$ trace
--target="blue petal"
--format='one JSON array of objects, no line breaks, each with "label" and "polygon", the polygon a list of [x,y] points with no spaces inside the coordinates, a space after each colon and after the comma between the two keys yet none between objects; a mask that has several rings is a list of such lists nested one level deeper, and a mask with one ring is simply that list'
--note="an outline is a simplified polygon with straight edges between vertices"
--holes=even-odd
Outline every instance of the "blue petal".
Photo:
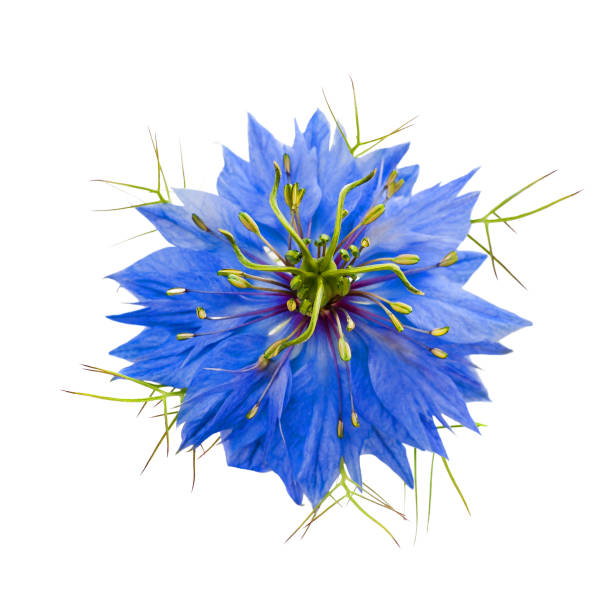
[{"label": "blue petal", "polygon": [[273,183],[274,176],[273,161],[282,164],[282,158],[285,151],[285,146],[275,139],[273,135],[256,121],[254,117],[249,114],[248,119],[249,161],[249,174],[252,184],[257,186],[262,193],[268,193]]},{"label": "blue petal", "polygon": [[279,417],[287,402],[291,387],[290,374],[290,368],[286,367],[280,375],[285,379],[280,380],[270,388],[270,402],[262,406],[256,415],[251,420],[243,419],[230,431],[222,435],[228,464],[235,467],[263,472],[273,470],[280,476],[293,500],[300,505],[302,501],[303,494],[291,466],[287,447],[279,423]]},{"label": "blue petal", "polygon": [[418,177],[419,171],[419,165],[413,165],[397,169],[398,175],[396,181],[405,180],[403,185],[395,197],[403,197],[410,194]]},{"label": "blue petal", "polygon": [[317,110],[310,119],[304,134],[305,141],[310,148],[314,148],[319,152],[325,152],[329,150],[330,126],[324,114],[319,110]]},{"label": "blue petal", "polygon": [[271,470],[278,474],[283,481],[288,493],[296,504],[302,504],[303,493],[291,467],[288,453],[279,426],[273,430],[273,437],[266,453],[263,435],[250,443],[244,444],[236,437],[234,432],[223,441],[228,465],[239,468],[253,470],[259,472],[266,472]]},{"label": "blue petal", "polygon": [[166,291],[171,288],[178,287],[185,287],[189,289],[203,291],[221,291],[239,294],[239,292],[216,274],[219,269],[232,267],[233,261],[221,258],[212,254],[173,247],[169,247],[157,251],[147,256],[125,269],[109,276],[140,299],[167,298]]},{"label": "blue petal", "polygon": [[363,450],[364,453],[372,454],[387,465],[410,487],[414,487],[414,481],[411,468],[407,458],[406,449],[402,443],[395,439],[388,437],[376,428],[372,428],[372,432],[366,441]]},{"label": "blue petal", "polygon": [[196,226],[187,210],[183,207],[165,203],[139,207],[138,211],[149,220],[168,242],[178,247],[189,249],[199,249],[208,248],[220,243],[218,236],[204,232]]},{"label": "blue petal", "polygon": [[290,401],[283,414],[281,421],[292,464],[298,480],[312,504],[316,505],[330,488],[339,474],[341,446],[337,433],[338,409],[337,381],[332,356],[323,332],[318,330],[306,344],[293,366],[294,370],[293,387]]}]

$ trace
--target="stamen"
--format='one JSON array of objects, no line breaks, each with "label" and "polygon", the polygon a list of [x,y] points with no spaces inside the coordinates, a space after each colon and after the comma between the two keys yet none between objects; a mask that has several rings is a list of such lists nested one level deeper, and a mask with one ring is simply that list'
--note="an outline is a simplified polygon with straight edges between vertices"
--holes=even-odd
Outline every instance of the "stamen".
[{"label": "stamen", "polygon": [[251,274],[245,272],[241,270],[231,269],[222,269],[217,272],[218,275],[223,277],[236,276],[243,278],[246,278],[259,281],[278,286],[284,289],[289,289],[289,286],[285,283],[265,277]]},{"label": "stamen", "polygon": [[237,269],[222,269],[217,272],[218,277],[219,276],[224,276],[226,277],[230,275],[243,276],[245,275],[244,271]]},{"label": "stamen", "polygon": [[444,256],[444,258],[436,265],[443,267],[447,267],[457,262],[458,258],[457,252],[455,251],[451,251],[451,252]]},{"label": "stamen", "polygon": [[205,319],[207,318],[207,314],[204,308],[200,306],[199,306],[197,307],[196,308],[196,313],[199,319]]},{"label": "stamen", "polygon": [[432,329],[429,333],[434,336],[441,336],[446,334],[449,330],[449,326],[447,326],[440,328]]},{"label": "stamen", "polygon": [[329,249],[325,255],[321,269],[327,269],[335,252],[338,245],[343,217],[344,205],[345,200],[349,192],[359,186],[371,180],[376,173],[376,169],[375,169],[364,177],[343,187],[339,194],[335,225]]},{"label": "stamen", "polygon": [[346,362],[351,360],[352,355],[350,346],[343,335],[340,335],[338,342],[338,346],[339,354],[341,359]]},{"label": "stamen", "polygon": [[257,224],[248,213],[244,212],[240,212],[238,216],[240,221],[247,230],[257,235],[260,235],[260,230]]},{"label": "stamen", "polygon": [[272,312],[276,312],[280,313],[282,309],[279,305],[268,307],[255,310],[250,310],[247,312],[242,312],[234,314],[229,315],[213,316],[208,316],[202,307],[197,307],[203,311],[204,316],[199,318],[210,320],[208,321],[227,320],[241,318],[261,314]]},{"label": "stamen", "polygon": [[305,188],[300,188],[298,182],[292,184],[288,183],[285,186],[283,192],[285,202],[289,208],[293,212],[297,212],[297,211],[305,193]]},{"label": "stamen", "polygon": [[208,227],[204,222],[197,214],[193,213],[192,216],[192,220],[197,227],[203,231],[208,232],[211,230]]},{"label": "stamen", "polygon": [[291,165],[290,156],[286,153],[284,154],[283,155],[283,163],[285,172],[287,176],[290,176]]},{"label": "stamen", "polygon": [[[410,306],[404,304],[391,302],[385,299],[370,293],[364,292],[354,292],[350,294],[352,295],[362,296],[378,305],[386,314],[398,332],[403,332],[404,327],[397,317],[386,307],[382,300],[387,301],[392,307],[400,305],[409,309],[412,310]],[[401,309],[396,311],[401,312]],[[407,312],[402,314],[408,314]]]},{"label": "stamen", "polygon": [[297,303],[295,299],[291,298],[288,300],[287,300],[286,304],[288,311],[292,312],[296,310],[297,306]]},{"label": "stamen", "polygon": [[399,181],[394,180],[397,178],[397,170],[393,170],[390,174],[385,186],[387,193],[386,200],[388,200],[400,190],[404,183],[404,179],[400,179]]},{"label": "stamen", "polygon": [[369,264],[377,262],[390,261],[399,265],[414,265],[420,261],[420,256],[413,254],[403,254],[393,257],[385,257],[372,259],[365,262],[361,265]]},{"label": "stamen", "polygon": [[335,319],[337,332],[338,336],[338,351],[341,359],[346,362],[350,361],[351,357],[351,349],[349,344],[346,340],[344,336],[340,320],[337,312],[335,309],[331,309],[332,312]]},{"label": "stamen", "polygon": [[167,289],[166,294],[169,296],[181,295],[187,293],[188,290],[184,288],[178,287],[175,288]]},{"label": "stamen", "polygon": [[350,316],[348,312],[344,309],[341,309],[343,312],[345,316],[346,320],[346,328],[347,332],[351,332],[355,329],[355,325],[354,321]]},{"label": "stamen", "polygon": [[385,211],[385,205],[381,203],[382,204],[375,205],[368,210],[364,216],[364,218],[360,224],[361,227],[368,225],[372,223],[380,217]]},{"label": "stamen", "polygon": [[388,301],[388,303],[394,311],[403,314],[407,315],[411,313],[413,309],[410,305],[400,302],[392,302]]},{"label": "stamen", "polygon": [[[191,333],[183,333],[177,334],[177,340],[186,340],[191,338],[225,333],[246,327],[250,325],[276,316],[281,313],[285,312],[284,307],[280,305],[269,309],[265,309],[267,313],[249,320],[236,326],[231,328],[219,329],[207,332]],[[249,316],[255,313],[252,311],[242,316]],[[258,313],[263,311],[254,311]]]},{"label": "stamen", "polygon": [[250,420],[256,415],[262,402],[272,385],[290,354],[291,351],[288,351],[276,369],[271,376],[263,391],[255,404],[246,414],[246,418]]},{"label": "stamen", "polygon": [[239,212],[239,219],[246,229],[255,234],[259,237],[262,241],[270,250],[270,251],[276,255],[278,259],[285,263],[284,259],[280,254],[268,240],[264,237],[259,228],[257,224],[249,214],[245,212]]},{"label": "stamen", "polygon": [[351,421],[352,425],[356,428],[360,427],[359,419],[354,407],[354,400],[352,390],[352,384],[351,369],[348,363],[345,363],[345,367],[347,375],[348,386],[350,402],[351,406]]},{"label": "stamen", "polygon": [[290,295],[290,291],[287,289],[274,289],[274,288],[251,284],[246,278],[242,277],[232,274],[231,274],[226,277],[229,283],[234,286],[238,288],[245,289],[251,289],[260,291],[264,291],[286,295]]},{"label": "stamen", "polygon": [[205,295],[219,295],[242,296],[249,296],[253,294],[246,292],[224,291],[209,291],[205,290],[189,289],[185,288],[181,293],[175,295],[177,295],[189,293],[193,293]]},{"label": "stamen", "polygon": [[246,258],[237,244],[235,238],[231,233],[220,228],[219,231],[230,243],[239,261],[247,268],[262,271],[268,271],[277,273],[284,272],[288,272],[292,274],[304,274],[306,273],[299,268],[289,266],[267,265],[255,263]]},{"label": "stamen", "polygon": [[444,335],[449,331],[449,327],[438,328],[430,330],[423,329],[407,325],[406,324],[405,328],[413,331],[421,333],[438,337]]},{"label": "stamen", "polygon": [[420,257],[415,254],[403,254],[395,257],[390,260],[399,265],[414,265],[420,261]]},{"label": "stamen", "polygon": [[253,285],[249,281],[242,277],[234,274],[229,274],[226,278],[231,285],[237,288],[245,289],[249,288],[253,288]]},{"label": "stamen", "polygon": [[344,427],[342,418],[343,410],[343,401],[342,386],[339,366],[337,356],[334,347],[332,337],[328,323],[328,318],[324,323],[324,330],[332,356],[333,357],[337,383],[338,395],[338,415],[337,432],[338,438],[342,439],[344,434]]},{"label": "stamen", "polygon": [[444,359],[448,357],[448,353],[439,348],[430,348],[429,351],[436,357],[442,359]]}]

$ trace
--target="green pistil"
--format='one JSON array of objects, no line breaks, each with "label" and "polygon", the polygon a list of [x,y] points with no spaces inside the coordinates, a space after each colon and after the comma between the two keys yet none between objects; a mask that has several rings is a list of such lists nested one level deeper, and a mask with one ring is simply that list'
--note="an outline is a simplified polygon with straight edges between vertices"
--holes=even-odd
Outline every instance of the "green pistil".
[{"label": "green pistil", "polygon": [[287,272],[293,274],[303,274],[303,272],[300,268],[288,266],[257,264],[247,259],[238,246],[234,237],[230,232],[229,232],[220,228],[219,233],[226,237],[230,243],[238,259],[245,267],[259,271],[282,272]]},{"label": "green pistil", "polygon": [[385,271],[393,272],[401,281],[407,289],[416,295],[424,295],[424,293],[412,285],[408,280],[398,265],[391,263],[382,264],[342,268],[344,269],[330,270],[323,273],[323,277],[346,276],[354,276],[368,272]]},{"label": "green pistil", "polygon": [[331,261],[338,246],[344,210],[344,203],[348,193],[357,187],[371,180],[376,175],[376,169],[375,169],[364,177],[354,182],[347,185],[341,190],[338,201],[334,231],[332,237],[329,247],[324,257],[322,269],[327,269]]},{"label": "green pistil", "polygon": [[280,168],[276,162],[274,162],[275,177],[273,186],[269,200],[270,205],[274,213],[280,222],[299,247],[305,262],[314,263],[314,261],[307,246],[302,238],[282,213],[277,202],[277,194],[281,176]]},{"label": "green pistil", "polygon": [[313,334],[315,330],[321,308],[323,304],[324,290],[324,285],[322,277],[317,277],[317,285],[315,299],[313,305],[309,323],[305,331],[297,337],[292,339],[283,341],[272,351],[270,346],[264,353],[264,358],[269,359],[289,346],[301,343],[307,341]]}]

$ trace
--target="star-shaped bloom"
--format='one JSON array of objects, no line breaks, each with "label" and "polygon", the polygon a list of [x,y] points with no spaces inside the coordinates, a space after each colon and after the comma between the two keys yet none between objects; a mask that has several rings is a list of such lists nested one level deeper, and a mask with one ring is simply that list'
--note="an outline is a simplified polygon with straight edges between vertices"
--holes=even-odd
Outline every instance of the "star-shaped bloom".
[{"label": "star-shaped bloom", "polygon": [[477,192],[461,194],[473,172],[447,183],[413,193],[418,166],[397,167],[409,147],[405,144],[354,157],[338,130],[330,144],[330,124],[318,110],[302,133],[296,124],[294,145],[284,146],[250,116],[248,162],[224,148],[225,165],[217,181],[217,195],[188,189],[174,189],[182,205],[163,203],[138,208],[172,246],[155,252],[112,277],[135,296],[140,309],[110,318],[146,328],[112,353],[132,362],[122,373],[187,391],[178,415],[183,449],[199,447],[209,436],[220,432],[229,465],[257,471],[276,471],[297,504],[305,495],[315,506],[337,479],[342,461],[355,482],[361,483],[360,456],[373,453],[412,487],[413,479],[406,446],[447,456],[437,428],[454,423],[478,431],[465,403],[489,399],[469,355],[507,353],[498,340],[529,322],[462,289],[486,255],[456,250],[467,235]]}]

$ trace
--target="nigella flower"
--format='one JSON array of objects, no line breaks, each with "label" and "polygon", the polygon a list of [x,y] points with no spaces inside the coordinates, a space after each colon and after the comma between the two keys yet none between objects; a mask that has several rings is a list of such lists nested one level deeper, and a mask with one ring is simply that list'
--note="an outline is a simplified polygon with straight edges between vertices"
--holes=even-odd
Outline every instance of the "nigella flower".
[{"label": "nigella flower", "polygon": [[217,182],[218,195],[187,189],[174,190],[182,205],[163,203],[138,208],[172,246],[159,250],[112,277],[137,298],[140,309],[111,318],[146,328],[112,353],[133,362],[123,374],[187,391],[176,421],[182,428],[182,450],[199,446],[212,434],[220,433],[229,465],[256,471],[276,471],[293,500],[300,504],[304,495],[316,506],[346,466],[354,482],[361,484],[360,456],[374,454],[412,487],[413,480],[406,447],[430,451],[447,457],[438,430],[453,423],[478,431],[465,403],[489,399],[469,355],[507,353],[498,340],[529,322],[464,290],[462,286],[487,256],[457,249],[467,235],[477,192],[462,193],[473,172],[445,184],[414,192],[418,166],[398,167],[409,145],[398,145],[355,158],[338,130],[330,144],[330,125],[318,110],[303,132],[296,128],[293,146],[283,145],[253,119],[249,117],[249,162],[224,149],[225,166]]}]

